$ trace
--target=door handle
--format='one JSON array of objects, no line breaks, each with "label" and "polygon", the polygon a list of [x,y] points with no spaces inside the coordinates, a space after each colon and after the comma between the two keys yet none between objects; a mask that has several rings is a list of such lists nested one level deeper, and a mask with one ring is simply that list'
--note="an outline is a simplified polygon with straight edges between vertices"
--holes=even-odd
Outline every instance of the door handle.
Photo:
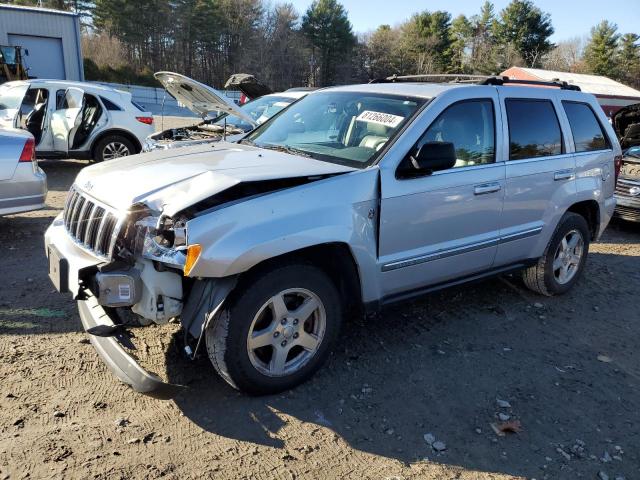
[{"label": "door handle", "polygon": [[575,177],[574,176],[573,170],[563,170],[559,171],[554,172],[554,180],[557,181],[567,180],[571,180]]},{"label": "door handle", "polygon": [[501,189],[501,185],[498,183],[490,183],[486,184],[476,185],[474,188],[474,194],[476,195],[480,195],[492,193],[499,191]]}]

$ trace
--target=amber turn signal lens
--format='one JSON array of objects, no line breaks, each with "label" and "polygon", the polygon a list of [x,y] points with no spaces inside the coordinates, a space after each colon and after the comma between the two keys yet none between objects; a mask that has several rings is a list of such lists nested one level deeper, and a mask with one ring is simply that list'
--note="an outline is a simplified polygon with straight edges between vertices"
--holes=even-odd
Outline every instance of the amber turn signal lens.
[{"label": "amber turn signal lens", "polygon": [[184,266],[184,276],[189,276],[192,269],[201,254],[202,248],[200,244],[194,244],[188,246],[185,265]]}]

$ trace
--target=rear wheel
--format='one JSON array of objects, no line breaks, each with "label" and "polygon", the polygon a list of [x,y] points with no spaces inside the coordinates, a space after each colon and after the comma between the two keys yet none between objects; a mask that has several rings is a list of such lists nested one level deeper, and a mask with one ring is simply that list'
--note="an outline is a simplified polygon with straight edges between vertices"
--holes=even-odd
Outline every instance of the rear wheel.
[{"label": "rear wheel", "polygon": [[288,265],[265,272],[243,286],[241,291],[205,334],[209,357],[218,373],[233,387],[251,394],[270,394],[294,387],[309,378],[325,361],[338,334],[342,315],[342,307],[339,295],[334,285],[324,272],[310,265]]},{"label": "rear wheel", "polygon": [[582,273],[588,253],[590,236],[588,223],[581,215],[567,211],[562,218],[543,255],[534,266],[530,267],[523,272],[523,280],[527,287],[538,293],[548,296],[564,293],[571,289]]},{"label": "rear wheel", "polygon": [[126,137],[119,135],[109,135],[99,141],[94,150],[94,160],[97,162],[107,161],[135,154],[136,150],[132,142]]}]

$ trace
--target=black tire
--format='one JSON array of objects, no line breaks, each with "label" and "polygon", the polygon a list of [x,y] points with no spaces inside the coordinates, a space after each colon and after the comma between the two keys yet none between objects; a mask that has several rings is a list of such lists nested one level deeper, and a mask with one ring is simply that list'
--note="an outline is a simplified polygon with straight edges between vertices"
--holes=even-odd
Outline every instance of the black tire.
[{"label": "black tire", "polygon": [[[562,217],[543,255],[536,264],[523,271],[523,281],[528,288],[542,295],[551,296],[565,293],[571,289],[583,272],[589,250],[590,232],[588,224],[584,217],[575,213],[567,212]],[[578,232],[582,236],[583,245],[580,260],[572,277],[565,284],[559,281],[553,267],[561,242],[572,231]]]},{"label": "black tire", "polygon": [[[122,157],[136,154],[137,150],[134,144],[127,137],[120,135],[115,134],[111,135],[108,135],[101,139],[95,146],[93,150],[93,159],[97,162],[105,161],[105,156],[108,156],[108,150],[110,146],[121,145],[126,149],[128,153],[121,155]],[[110,160],[112,158],[106,158],[106,160]]]},{"label": "black tire", "polygon": [[[229,304],[205,333],[206,344],[209,357],[217,373],[234,388],[252,395],[274,394],[291,388],[309,379],[326,360],[339,332],[343,314],[343,306],[338,292],[334,284],[324,272],[312,265],[300,264],[293,264],[273,268],[256,275],[239,285],[237,294],[230,300]],[[270,299],[289,289],[303,289],[313,293],[323,306],[326,320],[324,332],[315,352],[297,371],[281,376],[270,376],[259,370],[251,361],[257,357],[249,353],[248,339],[254,319]],[[266,346],[267,351],[275,352],[276,347]],[[289,346],[290,350],[284,358],[294,352],[293,347]],[[281,338],[286,338],[284,332]]]}]

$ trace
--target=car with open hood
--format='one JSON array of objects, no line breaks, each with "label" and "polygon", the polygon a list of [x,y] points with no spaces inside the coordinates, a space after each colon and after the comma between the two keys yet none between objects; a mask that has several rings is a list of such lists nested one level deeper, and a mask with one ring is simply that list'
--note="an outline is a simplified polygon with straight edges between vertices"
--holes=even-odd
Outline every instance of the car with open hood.
[{"label": "car with open hood", "polygon": [[0,127],[22,129],[31,133],[36,140],[36,153],[39,158],[75,158],[102,161],[139,153],[146,137],[154,131],[152,115],[133,101],[130,93],[93,83],[58,80],[33,79],[6,83],[0,86]]},{"label": "car with open hood", "polygon": [[[223,138],[249,132],[292,103],[305,96],[310,91],[305,89],[266,94],[238,106],[221,92],[180,74],[169,72],[159,72],[154,75],[167,91],[183,105],[202,118],[201,122],[185,127],[167,129],[149,136],[144,143],[144,151],[163,150],[219,141]],[[232,83],[241,87],[249,93],[256,95],[264,92],[264,88],[257,88],[255,82],[247,82],[244,77]]]},{"label": "car with open hood", "polygon": [[59,291],[70,293],[77,302],[82,324],[95,348],[114,374],[137,391],[167,399],[183,389],[143,369],[134,357],[132,327],[180,321],[185,356],[207,355],[218,374],[233,387],[251,394],[268,394],[290,388],[309,378],[323,364],[336,341],[347,341],[339,326],[356,315],[441,288],[507,272],[522,271],[524,283],[535,292],[549,296],[563,294],[576,285],[585,266],[590,242],[599,238],[614,212],[615,157],[621,154],[615,134],[594,97],[566,84],[549,83],[547,88],[530,88],[505,79],[491,78],[479,84],[382,83],[336,87],[313,92],[235,142],[227,141],[157,151],[91,166],[78,173],[63,210],[44,234],[50,279]]}]

